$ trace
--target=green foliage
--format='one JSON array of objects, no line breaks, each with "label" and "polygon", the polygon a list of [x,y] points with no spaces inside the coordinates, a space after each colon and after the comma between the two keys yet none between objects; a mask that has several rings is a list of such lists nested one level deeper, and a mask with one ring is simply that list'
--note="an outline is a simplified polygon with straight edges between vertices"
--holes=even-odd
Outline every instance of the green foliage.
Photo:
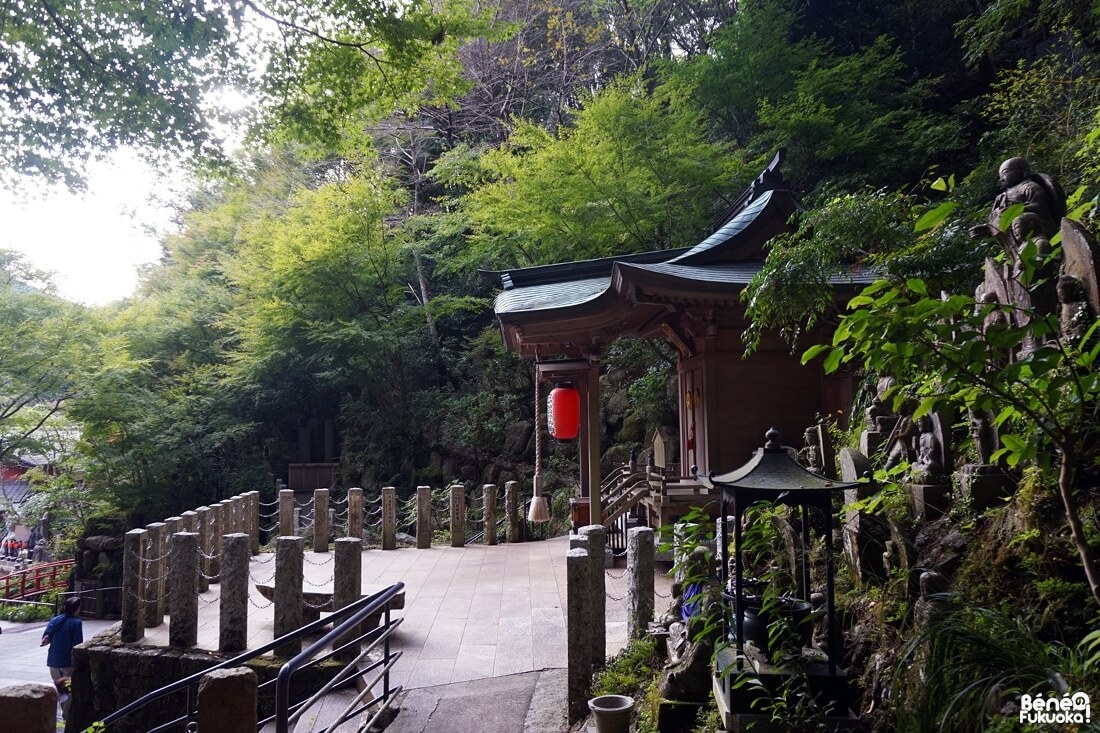
[{"label": "green foliage", "polygon": [[22,622],[29,622],[49,620],[55,615],[52,605],[42,605],[38,603],[7,603],[0,600],[0,619],[9,621]]},{"label": "green foliage", "polygon": [[1090,634],[1076,648],[1041,641],[1022,620],[992,610],[960,608],[947,614],[911,636],[894,663],[891,687],[894,692],[897,731],[956,730],[979,731],[996,729],[998,712],[1006,702],[1016,702],[1023,693],[1051,695],[1082,691],[1095,697],[1100,689],[1085,657],[1095,640]]},{"label": "green foliage", "polygon": [[591,688],[591,696],[618,694],[632,696],[642,690],[645,685],[653,679],[660,668],[660,662],[656,655],[656,641],[654,637],[632,640],[617,654],[608,660],[607,665],[593,676]]}]

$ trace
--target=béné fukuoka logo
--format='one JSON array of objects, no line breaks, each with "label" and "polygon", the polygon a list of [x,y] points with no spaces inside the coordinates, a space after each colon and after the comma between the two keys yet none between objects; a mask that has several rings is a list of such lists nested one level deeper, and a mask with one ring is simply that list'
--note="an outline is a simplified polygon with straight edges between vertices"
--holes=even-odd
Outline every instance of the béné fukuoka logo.
[{"label": "b\u00e9n\u00e9 fukuoka logo", "polygon": [[1091,703],[1089,695],[1083,692],[1072,693],[1067,692],[1059,696],[1043,697],[1042,693],[1035,695],[1023,694],[1020,703],[1020,723],[1039,724],[1043,723],[1058,724],[1086,724],[1091,722]]}]

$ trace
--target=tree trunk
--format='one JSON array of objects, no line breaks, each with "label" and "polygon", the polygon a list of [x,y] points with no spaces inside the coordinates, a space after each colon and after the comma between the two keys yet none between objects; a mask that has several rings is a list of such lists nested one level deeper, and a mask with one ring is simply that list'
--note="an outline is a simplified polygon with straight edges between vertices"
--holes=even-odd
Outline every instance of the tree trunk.
[{"label": "tree trunk", "polygon": [[1073,488],[1075,473],[1074,463],[1076,459],[1075,452],[1063,450],[1061,459],[1058,482],[1059,492],[1063,501],[1067,520],[1069,524],[1072,538],[1083,564],[1086,577],[1095,600],[1100,606],[1100,571],[1097,566],[1095,554],[1089,544],[1076,506],[1073,499]]}]

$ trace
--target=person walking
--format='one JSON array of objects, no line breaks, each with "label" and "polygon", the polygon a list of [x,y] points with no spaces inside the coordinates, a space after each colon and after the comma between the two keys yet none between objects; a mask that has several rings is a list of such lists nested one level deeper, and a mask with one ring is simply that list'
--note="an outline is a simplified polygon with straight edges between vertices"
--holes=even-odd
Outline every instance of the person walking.
[{"label": "person walking", "polygon": [[[54,617],[47,625],[43,634],[40,646],[50,645],[47,655],[47,664],[52,678],[57,685],[60,680],[68,681],[72,674],[72,649],[83,641],[82,623],[79,617],[81,602],[80,596],[71,596],[65,599],[62,614]],[[67,696],[62,706],[62,718],[67,718],[69,702]]]}]

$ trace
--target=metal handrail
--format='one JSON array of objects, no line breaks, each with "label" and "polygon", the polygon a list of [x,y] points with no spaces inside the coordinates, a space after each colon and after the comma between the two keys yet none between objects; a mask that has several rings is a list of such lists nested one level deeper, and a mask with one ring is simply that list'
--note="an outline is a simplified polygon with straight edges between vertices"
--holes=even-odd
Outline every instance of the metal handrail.
[{"label": "metal handrail", "polygon": [[[101,721],[105,728],[153,702],[186,689],[187,695],[187,710],[184,715],[154,728],[149,732],[164,730],[184,722],[190,722],[192,715],[193,687],[197,686],[202,677],[215,670],[237,667],[298,639],[318,632],[327,625],[349,617],[359,619],[354,624],[350,619],[338,627],[345,632],[370,615],[384,608],[386,625],[390,623],[390,599],[405,587],[403,583],[398,583],[383,590],[361,599],[323,618],[318,619],[276,639],[257,649],[246,652],[161,688],[148,693],[107,716]],[[329,640],[335,632],[330,632],[321,641]],[[278,674],[282,676],[285,665]],[[387,655],[389,651],[387,639]]]}]

